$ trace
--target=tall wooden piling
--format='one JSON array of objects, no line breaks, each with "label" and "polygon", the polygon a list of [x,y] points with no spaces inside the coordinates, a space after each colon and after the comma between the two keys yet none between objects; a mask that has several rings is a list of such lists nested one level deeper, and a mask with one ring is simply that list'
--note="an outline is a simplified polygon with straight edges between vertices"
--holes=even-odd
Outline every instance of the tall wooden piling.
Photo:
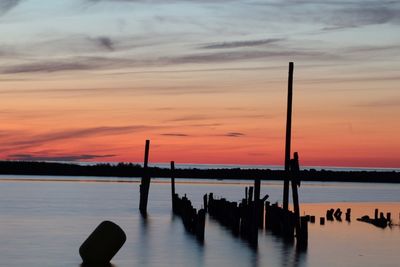
[{"label": "tall wooden piling", "polygon": [[174,211],[174,204],[175,188],[175,172],[174,174],[175,168],[175,162],[173,161],[170,162],[171,172],[171,194],[172,208]]},{"label": "tall wooden piling", "polygon": [[148,197],[150,185],[150,177],[148,171],[149,147],[150,149],[150,140],[146,140],[145,147],[144,164],[143,171],[143,175],[141,180],[140,189],[140,199],[139,208],[140,212],[143,216],[147,214],[147,209]]},{"label": "tall wooden piling", "polygon": [[288,210],[289,193],[289,179],[288,174],[290,167],[291,142],[291,132],[292,110],[292,106],[293,84],[293,72],[294,66],[293,62],[289,62],[288,83],[288,87],[287,110],[286,132],[285,153],[285,170],[286,174],[284,178],[283,202],[283,208],[284,210]]}]

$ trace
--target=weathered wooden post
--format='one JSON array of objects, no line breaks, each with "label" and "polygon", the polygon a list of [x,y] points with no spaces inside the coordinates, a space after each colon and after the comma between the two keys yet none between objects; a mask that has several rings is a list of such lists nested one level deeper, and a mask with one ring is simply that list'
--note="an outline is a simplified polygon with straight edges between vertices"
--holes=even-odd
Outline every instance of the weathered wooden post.
[{"label": "weathered wooden post", "polygon": [[290,170],[291,181],[292,187],[292,194],[294,210],[295,221],[295,225],[297,240],[300,236],[301,227],[300,222],[300,212],[298,196],[298,192],[297,188],[300,184],[300,183],[296,176],[299,174],[299,165],[298,154],[296,151],[294,154],[294,159],[290,161],[291,165]]},{"label": "weathered wooden post", "polygon": [[288,210],[289,191],[289,179],[288,175],[290,167],[291,142],[291,131],[292,109],[292,105],[293,83],[293,72],[294,66],[293,62],[289,63],[288,83],[288,87],[287,110],[286,132],[285,153],[285,175],[284,179],[283,202],[283,208],[284,210]]},{"label": "weathered wooden post", "polygon": [[145,149],[144,164],[143,171],[143,175],[141,180],[140,189],[140,199],[139,208],[140,212],[143,216],[147,214],[147,209],[148,197],[150,185],[150,179],[151,179],[148,173],[148,162],[149,154],[150,140],[146,140]]},{"label": "weathered wooden post", "polygon": [[251,234],[250,241],[252,245],[257,246],[258,240],[258,236],[259,220],[260,222],[259,215],[259,209],[260,195],[260,191],[261,183],[260,178],[256,178],[254,182],[254,200],[253,204],[249,207],[253,209],[252,212],[253,218],[251,218],[251,230],[250,228]]},{"label": "weathered wooden post", "polygon": [[253,200],[253,190],[254,188],[253,187],[249,187],[248,197],[247,201],[249,205]]},{"label": "weathered wooden post", "polygon": [[208,210],[208,205],[207,201],[208,197],[206,193],[204,196],[203,194],[203,201],[204,211],[207,212]]},{"label": "weathered wooden post", "polygon": [[175,169],[175,165],[174,161],[172,161],[170,162],[171,170],[171,195],[172,203],[172,207],[173,211],[175,208],[175,204],[173,203],[175,203],[174,199],[175,193],[175,175],[174,173]]},{"label": "weathered wooden post", "polygon": [[256,223],[258,227],[262,229],[263,228],[264,210],[264,202],[267,197],[262,199],[260,199],[261,183],[261,182],[260,178],[256,178],[255,181],[254,187],[255,187],[254,199],[255,201],[256,217],[257,222]]},{"label": "weathered wooden post", "polygon": [[389,212],[387,212],[387,214],[386,218],[389,223],[391,223],[391,213]]},{"label": "weathered wooden post", "polygon": [[297,247],[301,249],[305,249],[307,247],[308,241],[308,219],[304,216],[303,215],[300,219],[301,228],[300,226],[301,231],[297,234],[299,235],[297,238]]}]

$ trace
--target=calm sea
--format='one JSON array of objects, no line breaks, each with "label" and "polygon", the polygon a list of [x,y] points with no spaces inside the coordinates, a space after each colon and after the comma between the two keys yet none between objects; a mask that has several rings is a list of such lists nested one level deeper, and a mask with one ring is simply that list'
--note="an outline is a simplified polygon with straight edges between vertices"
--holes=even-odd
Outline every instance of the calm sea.
[{"label": "calm sea", "polygon": [[[367,214],[371,216],[376,207],[385,212],[391,211],[394,223],[399,224],[400,202],[400,184],[319,183],[303,182],[300,188],[300,199],[303,204],[301,212],[319,217],[325,214],[326,209],[339,207],[343,210],[351,206],[353,215],[351,223],[343,222],[330,222],[323,226],[316,224],[309,224],[309,245],[306,252],[298,252],[292,244],[285,243],[279,238],[265,231],[259,232],[259,245],[257,250],[252,249],[243,241],[232,236],[230,232],[211,219],[207,218],[204,244],[199,244],[196,239],[186,233],[180,219],[171,215],[170,185],[168,179],[153,179],[150,190],[147,220],[142,219],[138,212],[139,188],[138,179],[85,177],[23,176],[2,175],[0,181],[0,266],[80,267],[81,261],[78,251],[80,245],[99,223],[104,220],[115,221],[126,233],[128,240],[112,261],[114,267],[146,266],[300,266],[399,266],[400,258],[398,251],[400,239],[400,226],[395,226],[382,230],[370,225],[356,221],[356,217]],[[244,187],[251,184],[246,181],[231,182],[227,181],[193,180],[180,179],[176,186],[179,194],[186,194],[193,202],[195,207],[201,207],[202,195],[209,192],[231,200],[240,200],[244,194]],[[262,194],[269,194],[272,202],[281,201],[282,187],[281,182],[263,182],[262,187]]]}]

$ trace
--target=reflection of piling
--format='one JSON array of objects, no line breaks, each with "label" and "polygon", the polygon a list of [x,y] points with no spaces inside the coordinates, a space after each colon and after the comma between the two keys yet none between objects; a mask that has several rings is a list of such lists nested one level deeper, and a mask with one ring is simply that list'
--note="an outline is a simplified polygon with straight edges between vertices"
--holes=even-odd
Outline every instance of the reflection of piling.
[{"label": "reflection of piling", "polygon": [[145,151],[144,161],[143,174],[141,181],[140,188],[140,198],[139,209],[142,215],[146,215],[147,211],[148,196],[149,192],[150,184],[150,179],[151,179],[148,173],[148,162],[149,154],[150,140],[146,140]]}]

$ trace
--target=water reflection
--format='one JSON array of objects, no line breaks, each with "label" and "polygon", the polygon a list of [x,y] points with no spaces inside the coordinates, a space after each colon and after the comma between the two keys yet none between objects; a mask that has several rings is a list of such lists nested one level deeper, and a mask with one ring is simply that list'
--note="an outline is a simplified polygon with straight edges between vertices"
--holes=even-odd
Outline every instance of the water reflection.
[{"label": "water reflection", "polygon": [[281,261],[281,266],[290,267],[297,267],[306,266],[306,261],[307,251],[306,247],[297,247],[294,242],[289,241],[285,240],[280,243]]},{"label": "water reflection", "polygon": [[151,219],[150,216],[138,216],[139,218],[139,225],[138,232],[137,236],[138,236],[137,246],[135,246],[136,253],[136,257],[138,257],[138,261],[140,264],[140,266],[150,266],[149,261],[151,257],[151,247],[149,244],[149,239]]}]

